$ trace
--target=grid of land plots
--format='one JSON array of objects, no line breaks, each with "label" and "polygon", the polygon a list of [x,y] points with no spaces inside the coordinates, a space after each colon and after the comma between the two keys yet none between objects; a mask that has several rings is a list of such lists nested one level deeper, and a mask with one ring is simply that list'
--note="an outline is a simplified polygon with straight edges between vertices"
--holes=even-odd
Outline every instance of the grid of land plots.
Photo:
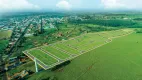
[{"label": "grid of land plots", "polygon": [[33,60],[36,59],[37,63],[46,70],[47,69],[49,69],[64,62],[68,60],[70,60],[76,57],[78,57],[78,56],[88,52],[96,48],[108,43],[112,41],[113,38],[124,36],[132,32],[131,30],[127,29],[120,29],[122,30],[108,31],[92,33],[87,33],[77,37],[69,39],[70,40],[63,40],[53,44],[43,46],[39,47],[24,51],[24,55],[25,54],[30,58]]}]

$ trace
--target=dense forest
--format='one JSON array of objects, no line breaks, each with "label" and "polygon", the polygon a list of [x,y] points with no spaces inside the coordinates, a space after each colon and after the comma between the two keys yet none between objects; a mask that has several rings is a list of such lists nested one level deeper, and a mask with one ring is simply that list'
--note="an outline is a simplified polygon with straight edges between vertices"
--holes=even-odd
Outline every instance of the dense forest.
[{"label": "dense forest", "polygon": [[107,26],[118,27],[130,27],[128,28],[133,27],[142,27],[142,26],[135,26],[140,24],[139,23],[129,20],[88,20],[80,21],[82,20],[79,20],[75,21],[70,21],[70,23],[72,23],[77,24],[75,23],[82,24],[94,24],[103,26]]}]

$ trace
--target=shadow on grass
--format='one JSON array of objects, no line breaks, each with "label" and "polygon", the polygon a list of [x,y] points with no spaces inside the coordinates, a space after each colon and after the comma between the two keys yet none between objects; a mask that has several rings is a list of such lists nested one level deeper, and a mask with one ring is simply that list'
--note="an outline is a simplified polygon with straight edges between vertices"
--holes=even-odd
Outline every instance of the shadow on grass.
[{"label": "shadow on grass", "polygon": [[57,65],[50,70],[53,71],[54,71],[62,67],[66,66],[72,62],[69,60],[65,62],[58,65]]}]

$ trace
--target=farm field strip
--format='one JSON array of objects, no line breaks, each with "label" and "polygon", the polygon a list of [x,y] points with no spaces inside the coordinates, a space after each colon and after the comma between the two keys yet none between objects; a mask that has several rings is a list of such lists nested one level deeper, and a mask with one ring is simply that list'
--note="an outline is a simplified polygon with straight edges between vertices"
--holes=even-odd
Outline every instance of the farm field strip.
[{"label": "farm field strip", "polygon": [[[53,67],[66,61],[67,60],[61,60],[61,61],[56,58],[52,55],[49,54],[45,52],[40,49],[39,50],[43,52],[43,53],[47,55],[47,54],[51,57],[57,60],[58,61],[50,65],[45,64],[41,59],[42,58],[38,59],[40,58],[37,58],[30,53],[28,52],[36,49],[38,48],[33,48],[33,49],[26,51],[22,52],[25,54],[31,59],[34,61],[34,59],[35,57],[37,62],[42,68],[47,69],[49,69]],[[49,62],[48,61],[47,59],[45,60],[43,61],[45,61]],[[37,55],[36,54],[36,56],[37,56]],[[44,57],[45,57],[45,56],[44,55]]]},{"label": "farm field strip", "polygon": [[68,46],[61,43],[57,43],[57,44],[52,45],[58,48],[68,52],[70,54],[78,54],[80,52]]},{"label": "farm field strip", "polygon": [[[47,66],[47,65],[38,59],[36,57],[36,60],[40,66],[44,68],[44,70]],[[34,61],[34,59],[35,57],[26,51],[22,52],[30,58],[30,59]]]},{"label": "farm field strip", "polygon": [[[92,33],[84,34],[80,36],[73,38],[72,38],[68,40],[63,40],[59,42],[44,46],[40,47],[38,47],[38,50],[34,50],[34,49],[27,50],[28,54],[29,54],[37,58],[47,66],[45,68],[45,66],[41,66],[42,64],[38,63],[38,64],[45,69],[48,69],[53,67],[68,60],[73,59],[83,54],[95,49],[104,45],[111,42],[112,40],[112,39],[128,35],[132,33],[132,31],[125,32],[125,29],[124,31],[122,30],[116,30],[116,31],[100,32],[96,33]],[[113,32],[117,32],[116,33],[112,35]],[[53,58],[54,60],[50,59]],[[27,53],[25,52],[24,52],[25,54]]]},{"label": "farm field strip", "polygon": [[51,53],[44,50],[45,49],[40,48],[40,50],[49,55],[50,57],[51,55],[54,59],[58,60],[58,63],[61,59]]},{"label": "farm field strip", "polygon": [[65,59],[69,57],[70,57],[70,55],[59,50],[58,50],[51,46],[45,46],[40,48],[46,51],[51,53],[61,59]]},{"label": "farm field strip", "polygon": [[[83,39],[78,41],[78,39],[74,39],[69,41],[71,42],[66,42],[63,44],[68,45],[69,45],[79,50],[80,51],[86,50],[87,48],[94,47],[100,44],[104,42],[105,42],[106,39],[103,38],[96,34],[94,35],[89,36],[91,35],[89,34],[88,33],[88,38]],[[92,36],[94,37],[91,37]],[[98,44],[98,43],[99,43],[99,44]]]},{"label": "farm field strip", "polygon": [[[37,58],[35,59],[38,59],[47,65],[50,65],[59,61],[57,60],[51,56],[45,53],[39,49],[33,49],[35,50],[31,50],[27,52],[29,53],[35,57]],[[40,54],[39,55],[39,53],[40,53]]]},{"label": "farm field strip", "polygon": [[[52,47],[54,47],[56,49],[62,52],[67,53],[68,55],[75,55],[68,52],[69,49],[68,50],[64,50],[64,48],[63,49],[60,49],[59,47],[56,47],[56,46],[52,45]],[[68,47],[68,48],[70,48]],[[67,48],[66,49],[67,49]]]},{"label": "farm field strip", "polygon": [[133,33],[135,31],[131,31],[125,34],[114,37],[110,37],[113,39],[121,37],[126,36]]}]

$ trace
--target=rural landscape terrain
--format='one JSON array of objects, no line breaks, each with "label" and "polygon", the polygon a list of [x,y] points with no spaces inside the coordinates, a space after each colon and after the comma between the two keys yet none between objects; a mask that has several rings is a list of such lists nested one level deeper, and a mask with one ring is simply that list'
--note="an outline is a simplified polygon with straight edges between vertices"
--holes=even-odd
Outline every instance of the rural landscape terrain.
[{"label": "rural landscape terrain", "polygon": [[61,80],[142,80],[142,69],[141,71],[142,63],[142,18],[142,13],[136,12],[131,13],[127,12],[117,13],[119,12],[100,13],[96,13],[92,12],[88,13],[84,13],[52,12],[46,12],[42,13],[38,12],[34,13],[30,13],[24,12],[26,13],[22,13],[4,14],[0,19],[0,76],[0,80]]}]

